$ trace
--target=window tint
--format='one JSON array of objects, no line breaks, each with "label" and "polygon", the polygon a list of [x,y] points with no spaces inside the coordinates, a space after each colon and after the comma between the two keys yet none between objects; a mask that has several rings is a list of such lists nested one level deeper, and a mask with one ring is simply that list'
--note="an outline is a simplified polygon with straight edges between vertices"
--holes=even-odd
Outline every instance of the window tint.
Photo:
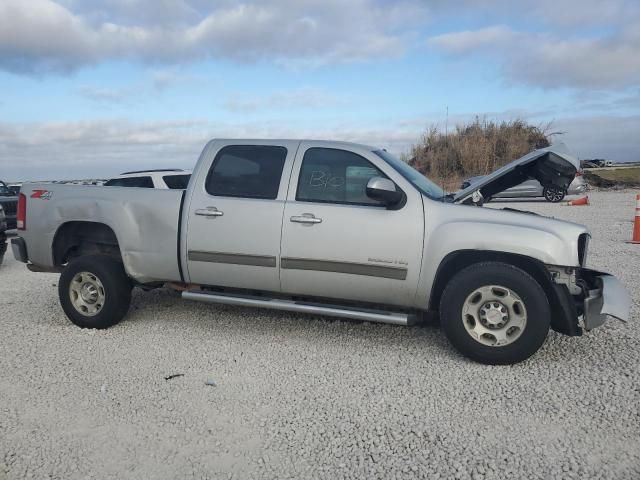
[{"label": "window tint", "polygon": [[140,177],[131,177],[114,179],[110,180],[103,185],[107,186],[135,187],[144,188],[155,188],[151,177],[147,176],[142,176]]},{"label": "window tint", "polygon": [[207,178],[205,188],[210,195],[251,198],[276,199],[277,196],[287,151],[285,147],[273,146],[260,146],[239,145],[225,147],[217,154]]},{"label": "window tint", "polygon": [[366,186],[369,180],[374,177],[388,178],[371,163],[362,157],[354,153],[338,149],[318,148],[309,148],[304,156],[300,173],[296,199],[300,201],[308,201],[330,203],[343,203],[365,205],[381,205],[381,203],[368,197],[366,193]]},{"label": "window tint", "polygon": [[163,180],[170,189],[186,189],[188,185],[191,175],[187,174],[181,175],[171,175],[163,176]]}]

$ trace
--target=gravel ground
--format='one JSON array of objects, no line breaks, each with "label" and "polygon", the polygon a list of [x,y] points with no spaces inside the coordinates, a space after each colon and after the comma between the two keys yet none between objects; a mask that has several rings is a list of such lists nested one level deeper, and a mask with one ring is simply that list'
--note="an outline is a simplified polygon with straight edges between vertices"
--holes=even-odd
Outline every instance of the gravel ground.
[{"label": "gravel ground", "polygon": [[614,320],[581,338],[567,338],[551,332],[540,353],[516,367],[491,367],[474,364],[455,353],[437,327],[403,327],[330,320],[318,317],[183,302],[172,291],[136,292],[127,320],[107,331],[80,330],[69,323],[57,302],[57,275],[30,273],[8,255],[0,271],[0,479],[9,478],[456,478],[565,478],[640,479],[640,245],[625,244],[631,233],[635,191],[591,194],[591,207],[569,207],[538,202],[508,202],[510,206],[584,223],[594,231],[588,265],[617,274],[634,295],[633,321],[626,325]]}]

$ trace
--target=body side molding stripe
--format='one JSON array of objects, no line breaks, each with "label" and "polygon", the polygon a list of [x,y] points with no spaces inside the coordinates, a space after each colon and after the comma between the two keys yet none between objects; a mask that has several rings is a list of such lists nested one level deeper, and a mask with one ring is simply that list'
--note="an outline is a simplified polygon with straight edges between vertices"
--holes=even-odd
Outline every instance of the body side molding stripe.
[{"label": "body side molding stripe", "polygon": [[188,260],[193,261],[242,265],[268,267],[276,267],[276,256],[257,255],[230,253],[197,251],[188,251]]},{"label": "body side molding stripe", "polygon": [[351,274],[402,280],[406,279],[408,272],[408,268],[364,264],[358,263],[332,261],[311,259],[282,257],[281,262],[281,268],[285,269],[308,270]]}]

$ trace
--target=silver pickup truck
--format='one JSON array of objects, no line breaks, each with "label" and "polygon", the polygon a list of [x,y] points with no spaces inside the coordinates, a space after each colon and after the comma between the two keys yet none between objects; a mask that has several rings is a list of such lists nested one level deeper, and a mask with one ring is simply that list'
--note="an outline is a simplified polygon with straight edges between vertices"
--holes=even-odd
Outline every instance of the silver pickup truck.
[{"label": "silver pickup truck", "polygon": [[134,285],[145,289],[169,285],[181,290],[184,298],[197,301],[269,308],[405,325],[417,323],[425,312],[438,312],[444,332],[456,349],[474,360],[490,364],[509,364],[524,360],[540,349],[550,328],[574,336],[603,324],[607,314],[627,321],[630,307],[629,296],[615,277],[586,268],[589,233],[584,226],[508,209],[498,210],[469,205],[530,178],[565,189],[579,167],[578,160],[551,148],[535,151],[456,194],[446,194],[438,186],[382,149],[342,142],[285,140],[213,140],[203,149],[186,191],[47,184],[23,184],[18,207],[19,238],[12,239],[13,255],[34,271],[60,271],[59,298],[70,321],[84,328],[108,328],[126,316]]}]

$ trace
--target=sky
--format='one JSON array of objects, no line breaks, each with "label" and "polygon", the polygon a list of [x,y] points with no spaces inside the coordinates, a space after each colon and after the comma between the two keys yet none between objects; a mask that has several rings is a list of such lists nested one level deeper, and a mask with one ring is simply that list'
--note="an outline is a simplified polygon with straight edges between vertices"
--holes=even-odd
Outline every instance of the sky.
[{"label": "sky", "polygon": [[640,161],[640,0],[627,0],[273,0],[0,0],[0,178],[9,181],[45,179],[106,178],[126,170],[193,167],[206,141],[212,138],[303,138],[347,140],[383,147],[397,154],[408,152],[429,127],[449,128],[478,116],[497,121],[520,118],[548,128],[580,158],[605,158],[615,161]]}]

